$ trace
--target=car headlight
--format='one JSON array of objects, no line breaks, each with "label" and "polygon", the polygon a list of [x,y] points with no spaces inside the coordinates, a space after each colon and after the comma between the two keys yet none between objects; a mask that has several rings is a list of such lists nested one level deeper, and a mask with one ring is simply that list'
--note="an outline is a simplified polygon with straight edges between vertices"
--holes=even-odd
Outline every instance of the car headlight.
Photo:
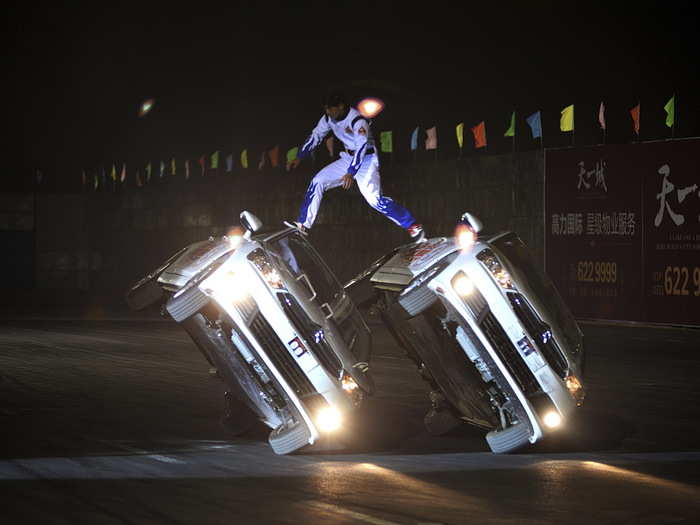
[{"label": "car headlight", "polygon": [[553,429],[557,428],[561,425],[562,419],[561,415],[555,410],[551,410],[546,413],[543,418],[543,422],[548,428]]},{"label": "car headlight", "polygon": [[451,282],[453,289],[462,297],[467,297],[472,293],[474,289],[474,285],[472,281],[463,271],[459,271],[452,279]]},{"label": "car headlight", "polygon": [[323,432],[332,432],[340,428],[342,421],[342,416],[338,410],[329,406],[327,406],[320,409],[316,416],[316,423],[318,428]]},{"label": "car headlight", "polygon": [[477,258],[489,272],[497,283],[503,288],[510,289],[514,289],[511,277],[506,269],[502,265],[494,253],[489,249],[485,249],[477,254]]},{"label": "car headlight", "polygon": [[581,383],[576,376],[572,375],[568,375],[565,379],[565,383],[568,390],[572,396],[576,400],[578,407],[582,404],[585,397],[585,392]]},{"label": "car headlight", "polygon": [[245,280],[231,270],[224,269],[215,273],[206,280],[203,284],[202,289],[204,293],[211,296],[215,296],[226,302],[233,303],[247,297],[248,293],[248,289]]}]

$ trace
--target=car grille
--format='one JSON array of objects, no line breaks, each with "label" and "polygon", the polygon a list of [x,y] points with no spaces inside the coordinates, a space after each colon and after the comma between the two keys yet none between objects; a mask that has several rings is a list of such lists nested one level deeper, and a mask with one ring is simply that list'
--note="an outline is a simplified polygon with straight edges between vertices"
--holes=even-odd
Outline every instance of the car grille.
[{"label": "car grille", "polygon": [[535,343],[543,356],[550,366],[560,377],[565,378],[568,367],[568,363],[555,341],[551,336],[547,337],[546,331],[548,330],[547,326],[543,323],[525,299],[519,293],[509,293],[508,295],[514,311],[516,315],[525,328],[531,338]]},{"label": "car grille", "polygon": [[293,296],[286,294],[279,294],[279,301],[287,316],[292,322],[295,327],[297,332],[306,342],[313,354],[324,368],[330,373],[337,377],[342,369],[341,363],[338,357],[323,337],[317,337],[316,332],[321,328],[315,329],[309,324],[311,323],[306,314]]},{"label": "car grille", "polygon": [[236,309],[241,316],[245,323],[248,324],[253,316],[257,310],[257,305],[254,299],[250,294],[246,294],[244,297],[236,301],[235,306]]},{"label": "car grille", "polygon": [[538,383],[532,372],[501,326],[496,318],[491,311],[488,311],[480,324],[482,330],[506,367],[517,382],[525,395],[529,395],[538,392],[540,388]]},{"label": "car grille", "polygon": [[275,367],[282,375],[296,393],[301,397],[312,394],[316,392],[315,388],[294,358],[289,352],[286,346],[280,340],[266,319],[259,313],[254,316],[249,327],[253,335],[261,346],[265,351]]}]

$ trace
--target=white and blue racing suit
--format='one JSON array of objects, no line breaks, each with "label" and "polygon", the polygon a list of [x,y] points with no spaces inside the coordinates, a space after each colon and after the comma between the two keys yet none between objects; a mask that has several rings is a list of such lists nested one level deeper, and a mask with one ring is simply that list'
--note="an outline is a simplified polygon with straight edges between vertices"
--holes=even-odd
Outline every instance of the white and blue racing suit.
[{"label": "white and blue racing suit", "polygon": [[323,168],[314,176],[308,188],[299,212],[298,222],[307,228],[311,228],[316,218],[325,191],[340,186],[344,175],[349,173],[353,176],[361,193],[371,207],[383,214],[392,221],[406,230],[416,222],[412,214],[406,209],[388,197],[382,195],[379,171],[379,161],[370,129],[369,122],[354,108],[349,108],[346,116],[336,122],[327,115],[323,115],[307,140],[300,149],[298,157],[302,159],[308,156],[323,140],[330,131],[345,145],[345,151],[340,152],[340,157]]}]

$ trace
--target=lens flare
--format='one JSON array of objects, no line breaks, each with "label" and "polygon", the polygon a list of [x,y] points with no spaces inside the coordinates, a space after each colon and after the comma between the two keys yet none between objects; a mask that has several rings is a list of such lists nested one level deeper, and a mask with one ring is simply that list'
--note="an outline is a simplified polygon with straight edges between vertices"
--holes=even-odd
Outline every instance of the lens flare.
[{"label": "lens flare", "polygon": [[322,432],[331,432],[336,430],[341,427],[342,419],[340,413],[335,409],[331,407],[325,407],[320,410],[316,418],[317,425]]},{"label": "lens flare", "polygon": [[155,99],[151,98],[150,98],[141,103],[138,114],[139,117],[143,117],[150,112],[155,103]]},{"label": "lens flare", "polygon": [[362,100],[358,103],[357,108],[361,115],[367,118],[373,118],[379,114],[384,108],[384,103],[379,99],[370,97]]},{"label": "lens flare", "polygon": [[457,246],[463,251],[470,249],[474,244],[476,240],[476,234],[472,228],[468,226],[463,224],[459,224],[456,228],[455,233],[455,237]]},{"label": "lens flare", "polygon": [[232,248],[236,248],[240,244],[243,239],[244,232],[241,227],[233,227],[227,231],[226,236]]},{"label": "lens flare", "polygon": [[544,416],[543,421],[546,426],[553,429],[559,427],[562,421],[560,414],[554,411],[550,411]]}]

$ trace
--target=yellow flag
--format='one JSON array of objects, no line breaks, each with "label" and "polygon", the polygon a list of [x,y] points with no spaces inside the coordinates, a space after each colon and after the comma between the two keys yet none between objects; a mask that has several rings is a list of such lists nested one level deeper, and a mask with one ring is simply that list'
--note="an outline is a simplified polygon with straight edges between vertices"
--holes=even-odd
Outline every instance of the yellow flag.
[{"label": "yellow flag", "polygon": [[463,131],[464,125],[465,124],[461,123],[456,126],[456,131],[457,139],[459,146],[460,150],[463,146]]},{"label": "yellow flag", "polygon": [[247,149],[244,149],[241,154],[241,166],[245,169],[249,168],[248,167],[248,156]]},{"label": "yellow flag", "polygon": [[574,105],[571,105],[564,108],[561,112],[560,127],[561,131],[574,131]]}]

